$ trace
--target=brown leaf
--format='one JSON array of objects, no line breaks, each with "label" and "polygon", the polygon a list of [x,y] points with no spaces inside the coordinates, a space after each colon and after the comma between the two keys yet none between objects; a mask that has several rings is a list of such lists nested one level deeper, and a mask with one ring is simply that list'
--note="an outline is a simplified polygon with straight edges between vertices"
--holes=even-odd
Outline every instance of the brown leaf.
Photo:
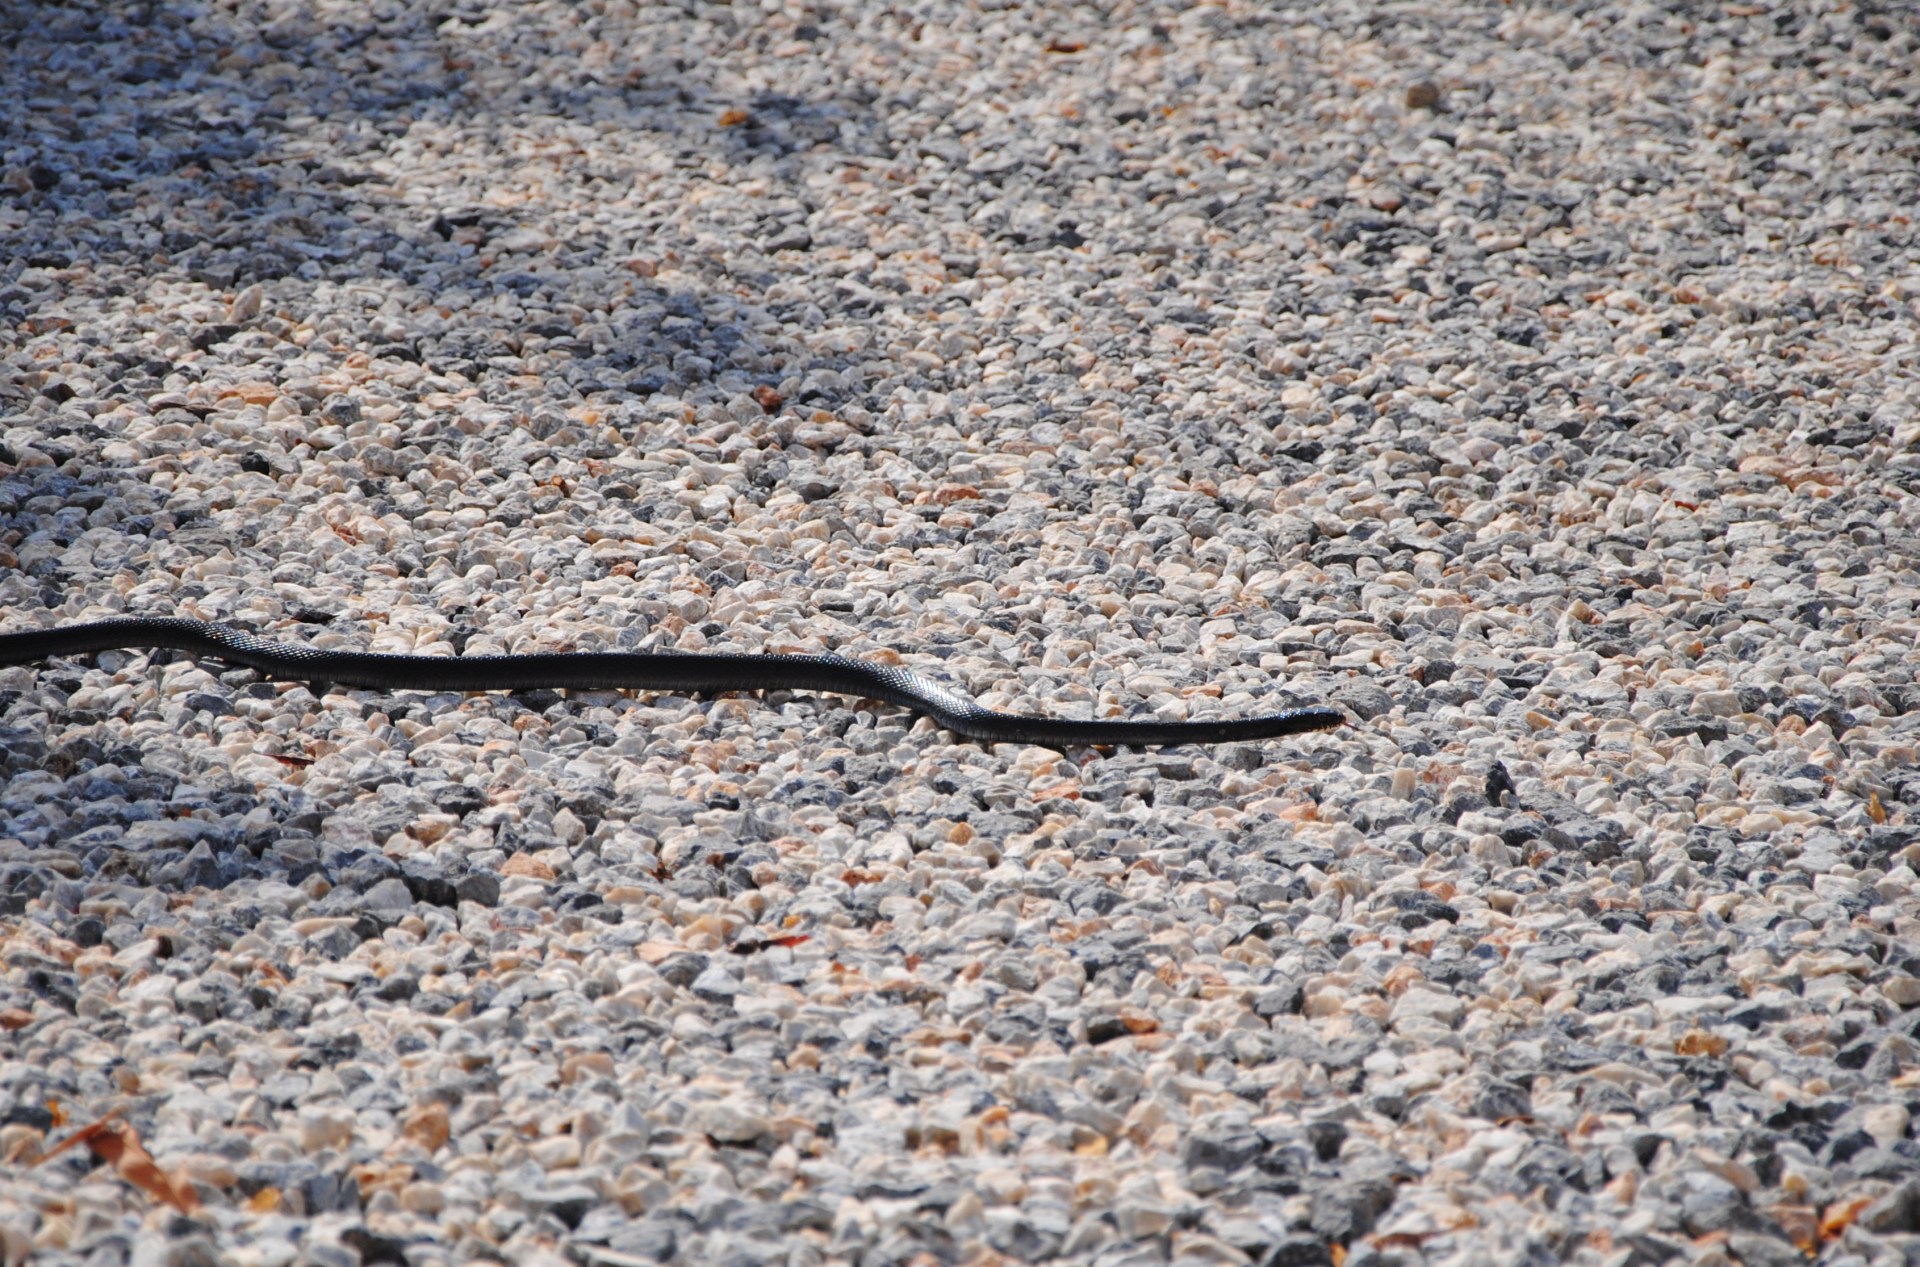
[{"label": "brown leaf", "polygon": [[0,1029],[11,1031],[19,1030],[33,1023],[32,1014],[27,1010],[15,1007],[0,1010]]},{"label": "brown leaf", "polygon": [[1840,1236],[1866,1208],[1873,1204],[1875,1197],[1863,1195],[1829,1205],[1824,1212],[1818,1227],[1819,1236],[1826,1241]]},{"label": "brown leaf", "polygon": [[110,1114],[78,1130],[42,1156],[43,1162],[77,1143],[83,1143],[101,1160],[114,1166],[124,1178],[157,1199],[165,1201],[183,1213],[191,1213],[198,1208],[198,1198],[190,1182],[164,1173],[146,1151],[133,1127]]},{"label": "brown leaf", "polygon": [[723,111],[719,117],[719,124],[723,127],[734,127],[747,123],[751,117],[750,111],[736,107]]},{"label": "brown leaf", "polygon": [[1060,54],[1072,54],[1084,51],[1086,45],[1084,41],[1065,39],[1053,39],[1046,47],[1047,53]]},{"label": "brown leaf", "polygon": [[800,934],[760,938],[748,937],[737,940],[728,947],[732,953],[739,955],[758,953],[773,947],[795,947],[810,940],[810,935]]},{"label": "brown leaf", "polygon": [[769,386],[763,385],[755,388],[751,394],[753,398],[762,408],[768,414],[776,413],[784,404],[784,399],[779,392]]}]

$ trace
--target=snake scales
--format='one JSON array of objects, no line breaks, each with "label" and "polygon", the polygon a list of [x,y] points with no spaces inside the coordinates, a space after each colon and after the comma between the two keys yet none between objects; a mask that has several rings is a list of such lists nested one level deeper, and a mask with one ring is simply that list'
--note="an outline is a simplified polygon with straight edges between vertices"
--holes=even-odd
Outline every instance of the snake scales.
[{"label": "snake scales", "polygon": [[1197,721],[1052,719],[993,711],[906,670],[830,655],[760,655],[727,653],[593,652],[443,657],[330,650],[276,642],[231,627],[178,617],[127,617],[0,635],[0,665],[14,665],[112,650],[170,649],[247,667],[271,678],[384,690],[461,691],[624,688],[681,693],[769,690],[819,691],[880,700],[924,714],[949,731],[977,740],[1054,746],[1213,743],[1256,740],[1330,728],[1343,723],[1343,712],[1327,707],[1297,708],[1249,718]]}]

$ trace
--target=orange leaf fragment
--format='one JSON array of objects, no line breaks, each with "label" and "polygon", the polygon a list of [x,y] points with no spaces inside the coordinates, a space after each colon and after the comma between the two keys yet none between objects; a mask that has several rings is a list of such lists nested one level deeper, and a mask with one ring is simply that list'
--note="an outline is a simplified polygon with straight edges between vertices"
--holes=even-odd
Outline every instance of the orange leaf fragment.
[{"label": "orange leaf fragment", "polygon": [[277,1188],[269,1186],[261,1189],[248,1201],[247,1206],[250,1212],[263,1214],[276,1212],[280,1208],[281,1194]]},{"label": "orange leaf fragment", "polygon": [[759,404],[766,413],[771,414],[776,413],[784,403],[784,399],[778,391],[769,386],[763,385],[755,388],[751,394],[753,399]]},{"label": "orange leaf fragment", "polygon": [[19,1030],[31,1024],[33,1019],[31,1013],[27,1010],[15,1007],[0,1010],[0,1029],[11,1031]]},{"label": "orange leaf fragment", "polygon": [[1832,1204],[1827,1207],[1820,1221],[1818,1231],[1822,1240],[1828,1240],[1840,1236],[1864,1210],[1872,1204],[1875,1198],[1871,1196],[1858,1196],[1845,1201]]},{"label": "orange leaf fragment", "polygon": [[165,1201],[183,1213],[191,1213],[198,1208],[198,1198],[190,1182],[184,1178],[166,1175],[146,1151],[133,1127],[110,1114],[77,1131],[43,1155],[43,1162],[77,1143],[83,1143],[101,1160],[114,1166],[124,1178],[157,1199]]},{"label": "orange leaf fragment", "polygon": [[757,953],[773,947],[793,948],[810,940],[810,934],[795,934],[758,938],[742,938],[734,942],[729,948],[732,953],[742,955]]},{"label": "orange leaf fragment", "polygon": [[1055,39],[1049,42],[1046,48],[1047,53],[1060,54],[1071,54],[1084,51],[1086,45],[1084,41],[1078,40]]},{"label": "orange leaf fragment", "polygon": [[751,117],[751,113],[745,109],[736,107],[725,110],[719,117],[719,124],[723,127],[734,127],[746,123]]},{"label": "orange leaf fragment", "polygon": [[1867,811],[1871,820],[1878,825],[1885,824],[1887,817],[1887,813],[1876,793],[1870,793]]}]

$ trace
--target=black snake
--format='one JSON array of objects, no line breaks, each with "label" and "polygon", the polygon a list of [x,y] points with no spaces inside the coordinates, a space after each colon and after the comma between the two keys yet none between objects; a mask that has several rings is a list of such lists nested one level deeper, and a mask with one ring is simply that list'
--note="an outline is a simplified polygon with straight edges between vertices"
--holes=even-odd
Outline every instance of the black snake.
[{"label": "black snake", "polygon": [[473,691],[624,688],[681,693],[770,690],[819,691],[880,700],[920,712],[950,731],[977,740],[1054,746],[1216,743],[1255,740],[1331,728],[1345,721],[1342,711],[1326,707],[1292,709],[1249,718],[1193,721],[1052,719],[992,711],[906,670],[835,656],[659,652],[591,652],[447,657],[329,650],[275,642],[232,627],[177,617],[127,617],[0,635],[0,665],[14,665],[112,650],[170,649],[248,667],[270,678],[382,690]]}]

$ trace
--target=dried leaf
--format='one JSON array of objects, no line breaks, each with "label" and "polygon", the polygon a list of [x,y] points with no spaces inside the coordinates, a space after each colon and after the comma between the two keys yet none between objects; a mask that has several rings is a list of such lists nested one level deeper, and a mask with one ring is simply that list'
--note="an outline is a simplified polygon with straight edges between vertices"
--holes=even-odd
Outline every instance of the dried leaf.
[{"label": "dried leaf", "polygon": [[146,1151],[133,1127],[110,1114],[77,1131],[43,1155],[42,1162],[78,1143],[83,1143],[101,1160],[114,1166],[123,1177],[156,1199],[165,1201],[183,1213],[191,1213],[198,1208],[198,1198],[191,1184],[185,1178],[166,1175]]},{"label": "dried leaf", "polygon": [[1870,793],[1867,811],[1870,818],[1876,825],[1883,825],[1887,819],[1887,813],[1876,793]]},{"label": "dried leaf", "polygon": [[729,948],[734,954],[742,955],[756,953],[775,947],[795,947],[810,940],[810,935],[799,934],[760,938],[743,938],[734,942]]},{"label": "dried leaf", "polygon": [[723,127],[734,127],[747,123],[751,117],[750,111],[736,107],[723,111],[719,117],[719,124]]},{"label": "dried leaf", "polygon": [[248,1201],[247,1206],[250,1212],[264,1214],[278,1212],[281,1202],[280,1189],[270,1186],[261,1189]]},{"label": "dried leaf", "polygon": [[17,1007],[0,1010],[0,1029],[12,1031],[26,1027],[32,1023],[32,1014],[28,1011]]},{"label": "dried leaf", "polygon": [[1818,1231],[1822,1240],[1829,1240],[1840,1236],[1864,1210],[1874,1203],[1875,1198],[1871,1196],[1858,1196],[1843,1202],[1838,1202],[1828,1206],[1820,1221]]},{"label": "dried leaf", "polygon": [[755,388],[751,394],[753,399],[759,404],[766,413],[771,414],[776,413],[784,403],[784,399],[779,392],[771,387],[763,385]]}]

